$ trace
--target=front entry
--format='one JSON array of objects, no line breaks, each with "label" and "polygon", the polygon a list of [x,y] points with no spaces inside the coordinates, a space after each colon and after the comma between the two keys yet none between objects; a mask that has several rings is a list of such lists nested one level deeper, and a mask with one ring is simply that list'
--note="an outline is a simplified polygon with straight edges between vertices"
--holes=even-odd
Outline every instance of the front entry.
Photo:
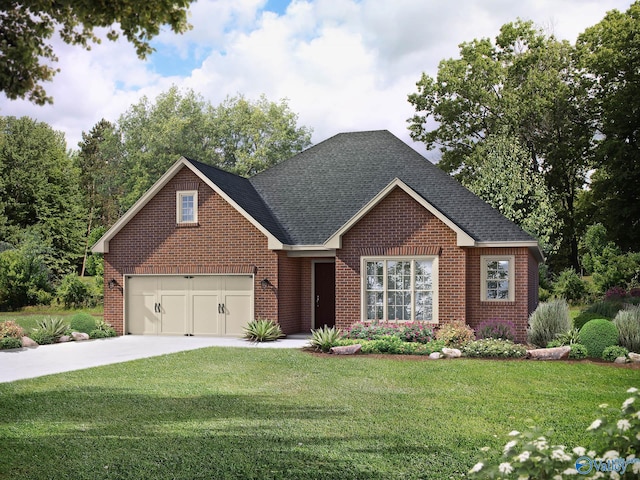
[{"label": "front entry", "polygon": [[314,263],[314,324],[315,328],[320,328],[325,325],[329,327],[335,326],[335,263]]}]

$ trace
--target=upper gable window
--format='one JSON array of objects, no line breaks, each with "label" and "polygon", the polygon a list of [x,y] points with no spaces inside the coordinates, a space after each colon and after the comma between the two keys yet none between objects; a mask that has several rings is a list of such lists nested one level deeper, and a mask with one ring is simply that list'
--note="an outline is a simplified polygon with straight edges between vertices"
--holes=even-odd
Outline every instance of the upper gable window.
[{"label": "upper gable window", "polygon": [[198,220],[198,191],[177,191],[177,224],[196,224]]},{"label": "upper gable window", "polygon": [[515,261],[514,256],[481,256],[481,301],[514,301],[515,294],[514,289],[514,265]]}]

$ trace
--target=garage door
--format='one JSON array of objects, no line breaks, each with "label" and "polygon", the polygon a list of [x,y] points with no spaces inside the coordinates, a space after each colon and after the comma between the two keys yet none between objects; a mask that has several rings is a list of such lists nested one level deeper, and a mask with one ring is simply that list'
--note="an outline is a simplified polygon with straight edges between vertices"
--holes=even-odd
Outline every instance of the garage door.
[{"label": "garage door", "polygon": [[230,275],[228,276],[132,276],[126,278],[125,328],[126,332],[132,334],[165,335],[197,335],[242,336],[243,328],[253,317],[253,277],[245,275]]}]

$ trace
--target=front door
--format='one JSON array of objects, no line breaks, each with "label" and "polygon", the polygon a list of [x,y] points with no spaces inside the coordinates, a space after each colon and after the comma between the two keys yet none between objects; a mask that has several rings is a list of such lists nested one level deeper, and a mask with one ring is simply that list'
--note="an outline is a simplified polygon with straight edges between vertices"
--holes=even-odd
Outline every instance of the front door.
[{"label": "front door", "polygon": [[314,296],[314,325],[316,329],[325,326],[331,327],[335,326],[335,263],[315,263],[314,276],[314,283],[315,287]]}]

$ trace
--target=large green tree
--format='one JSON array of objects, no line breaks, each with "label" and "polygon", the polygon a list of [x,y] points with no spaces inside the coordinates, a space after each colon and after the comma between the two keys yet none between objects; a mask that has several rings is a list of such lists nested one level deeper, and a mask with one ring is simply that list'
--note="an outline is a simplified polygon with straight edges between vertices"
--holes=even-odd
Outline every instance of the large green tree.
[{"label": "large green tree", "polygon": [[640,234],[640,2],[634,2],[625,13],[614,10],[608,13],[603,20],[580,35],[577,44],[585,69],[590,73],[588,77],[592,102],[596,109],[595,119],[598,129],[596,157],[596,170],[593,175],[590,191],[585,194],[585,204],[592,221],[600,222],[605,226],[611,240],[624,250],[638,250],[638,241]]},{"label": "large green tree", "polygon": [[242,96],[230,97],[216,107],[191,90],[184,92],[173,86],[169,91],[161,94],[152,103],[146,96],[121,116],[117,123],[116,132],[101,148],[107,148],[117,156],[124,195],[121,200],[121,209],[127,209],[182,155],[245,176],[250,176],[299,152],[310,145],[311,132],[309,128],[297,125],[297,115],[290,111],[286,101],[272,102],[263,97],[254,102]]},{"label": "large green tree", "polygon": [[574,46],[565,41],[560,41],[533,26],[532,22],[518,20],[503,26],[494,42],[489,39],[474,40],[460,45],[460,58],[444,60],[439,63],[437,79],[424,74],[417,84],[418,92],[408,96],[417,113],[409,121],[412,138],[425,143],[428,149],[440,149],[442,156],[439,166],[462,180],[472,178],[483,168],[483,161],[475,153],[492,136],[506,134],[517,139],[527,149],[529,169],[543,173],[560,226],[552,241],[560,241],[559,254],[551,260],[556,269],[578,264],[575,200],[587,174],[594,133],[580,69],[576,63]]},{"label": "large green tree", "polygon": [[4,220],[4,225],[0,225],[0,241],[15,246],[22,245],[26,234],[30,238],[37,237],[44,247],[48,248],[44,263],[56,275],[60,275],[76,267],[82,253],[84,207],[78,185],[78,173],[66,151],[66,144],[63,134],[54,130],[47,124],[35,121],[27,117],[0,117],[0,215]]},{"label": "large green tree", "polygon": [[52,103],[41,83],[50,80],[58,70],[54,67],[57,57],[49,41],[56,31],[66,44],[79,45],[89,50],[91,43],[99,43],[100,39],[94,34],[94,28],[108,27],[107,39],[116,40],[121,33],[135,48],[138,56],[144,60],[152,51],[149,41],[159,33],[161,25],[168,25],[175,33],[182,33],[190,27],[187,21],[187,9],[192,0],[118,0],[98,1],[76,0],[4,0],[0,8],[0,89],[11,99],[26,98],[38,104]]}]

